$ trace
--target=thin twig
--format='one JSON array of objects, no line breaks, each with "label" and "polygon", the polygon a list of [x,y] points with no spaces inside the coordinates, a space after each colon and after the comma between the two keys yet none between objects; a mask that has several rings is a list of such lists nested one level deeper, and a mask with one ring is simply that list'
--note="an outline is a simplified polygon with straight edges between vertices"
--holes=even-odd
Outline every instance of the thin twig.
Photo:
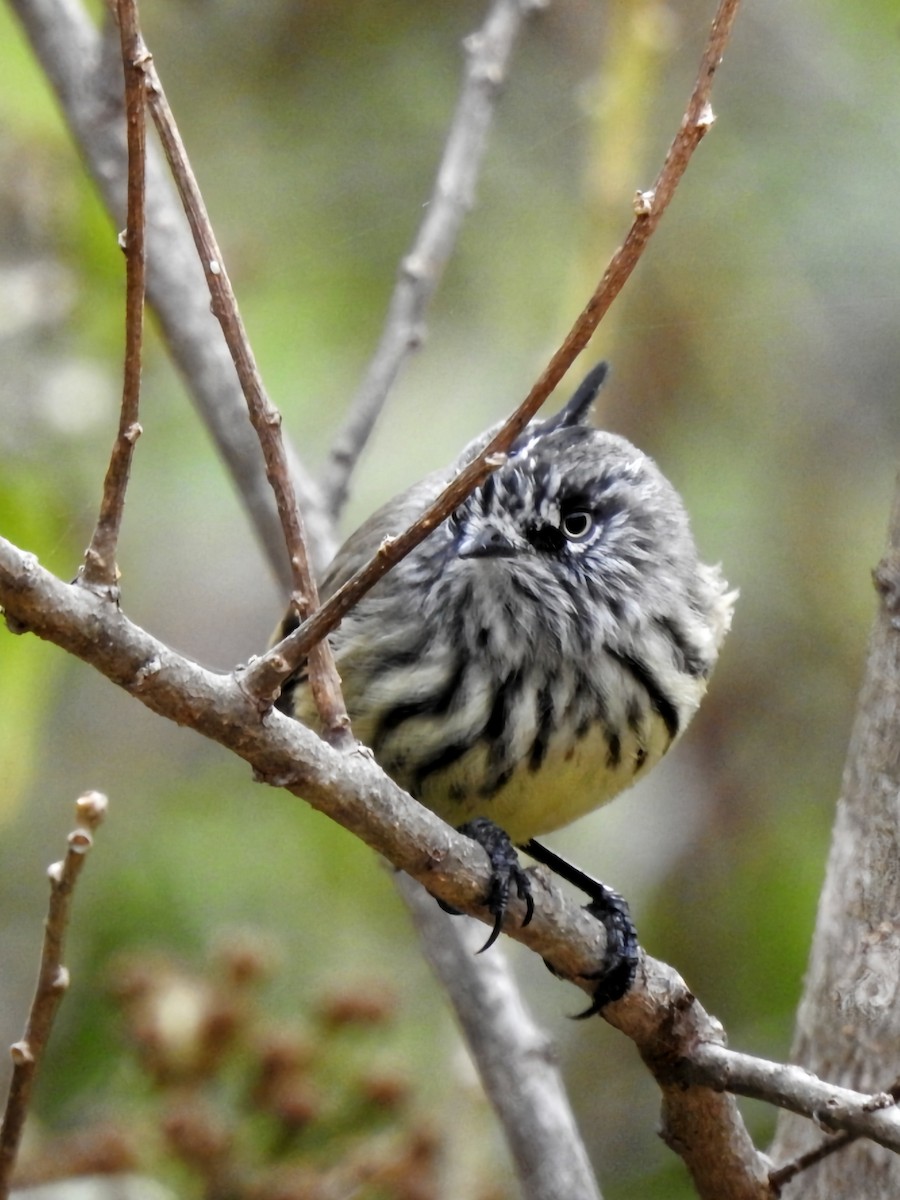
[{"label": "thin twig", "polygon": [[[292,590],[291,603],[302,619],[316,611],[318,604],[317,590],[307,548],[303,519],[299,509],[281,431],[281,416],[266,393],[214,232],[176,123],[149,52],[145,48],[141,60],[146,82],[147,102],[187,216],[210,292],[213,311],[221,326],[246,399],[250,419],[257,434],[266,464],[266,474],[276,498],[291,566]],[[309,656],[311,688],[326,738],[335,744],[351,746],[352,737],[331,649],[322,641]]]},{"label": "thin twig", "polygon": [[379,343],[333,443],[330,458],[321,476],[322,493],[331,514],[336,518],[345,504],[351,474],[406,358],[424,342],[425,315],[454,247],[466,213],[470,210],[499,93],[505,80],[514,44],[526,16],[541,5],[541,0],[494,0],[481,29],[465,40],[466,64],[463,84],[425,216],[408,254],[402,259]]},{"label": "thin twig", "polygon": [[372,558],[291,634],[249,668],[246,683],[252,692],[259,678],[271,688],[271,676],[276,672],[283,680],[305,660],[312,647],[318,644],[375,583],[446,519],[473,490],[503,461],[503,455],[569,369],[631,274],[683,176],[691,156],[714,121],[709,99],[712,85],[741,0],[720,0],[700,65],[699,73],[682,121],[653,189],[638,194],[635,204],[636,215],[625,240],[613,256],[592,297],[526,397],[479,454],[462,469],[418,519],[397,535],[386,537]]},{"label": "thin twig", "polygon": [[92,833],[103,820],[107,807],[107,798],[99,792],[89,791],[80,796],[76,803],[77,826],[69,835],[65,858],[48,869],[51,891],[45,927],[38,979],[23,1038],[9,1047],[13,1063],[13,1072],[0,1130],[0,1200],[7,1198],[40,1058],[46,1048],[57,1009],[69,984],[69,974],[62,962],[74,888],[92,843]]},{"label": "thin twig", "polygon": [[683,1066],[682,1079],[772,1103],[784,1109],[812,1119],[822,1126],[867,1138],[900,1153],[900,1109],[890,1092],[868,1093],[825,1082],[809,1071],[794,1064],[778,1063],[737,1052],[716,1044],[700,1044]]},{"label": "thin twig", "polygon": [[[147,157],[147,297],[174,362],[229,472],[272,568],[287,593],[291,586],[290,566],[284,551],[284,536],[257,439],[247,419],[246,405],[220,328],[210,313],[209,294],[185,218],[155,145],[150,144]],[[77,145],[117,229],[125,224],[127,161],[120,101],[121,58],[77,0],[9,0],[55,93]],[[288,443],[291,472],[302,506],[317,570],[325,569],[337,546],[333,524],[324,509],[319,488]]]},{"label": "thin twig", "polygon": [[841,1131],[825,1139],[811,1150],[801,1154],[791,1161],[770,1172],[769,1183],[775,1196],[780,1196],[784,1187],[798,1176],[837,1152],[856,1142],[859,1135]]},{"label": "thin twig", "polygon": [[[797,1176],[857,1141],[863,1134],[841,1130],[825,1138],[815,1147],[770,1172],[769,1181],[775,1196],[780,1195],[783,1188]],[[889,1096],[895,1104],[900,1100],[900,1081],[896,1081],[884,1094],[872,1097],[872,1109],[887,1107],[885,1099]]]},{"label": "thin twig", "polygon": [[138,420],[140,395],[146,265],[145,246],[145,187],[146,131],[143,78],[140,65],[141,46],[133,0],[117,0],[122,62],[124,70],[128,165],[127,170],[127,211],[124,247],[126,262],[125,346],[123,390],[118,432],[105,477],[99,518],[89,546],[85,553],[80,579],[86,586],[115,588],[118,576],[116,553],[135,444],[142,431]]}]

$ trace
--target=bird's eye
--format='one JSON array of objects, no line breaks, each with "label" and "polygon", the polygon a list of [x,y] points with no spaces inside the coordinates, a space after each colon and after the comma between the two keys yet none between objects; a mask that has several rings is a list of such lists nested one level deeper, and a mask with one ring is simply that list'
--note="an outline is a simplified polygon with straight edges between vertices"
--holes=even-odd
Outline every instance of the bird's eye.
[{"label": "bird's eye", "polygon": [[576,509],[562,515],[560,526],[561,531],[568,540],[578,542],[585,540],[591,533],[594,527],[594,519],[591,512],[581,509]]}]

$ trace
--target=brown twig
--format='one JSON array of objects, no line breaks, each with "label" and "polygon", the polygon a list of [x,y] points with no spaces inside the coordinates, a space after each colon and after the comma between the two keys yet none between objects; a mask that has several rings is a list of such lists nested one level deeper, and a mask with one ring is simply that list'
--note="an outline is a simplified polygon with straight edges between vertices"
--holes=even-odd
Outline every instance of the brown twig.
[{"label": "brown twig", "polygon": [[[317,591],[308,553],[303,521],[297,502],[281,431],[281,416],[266,393],[214,232],[176,123],[149,52],[144,48],[142,63],[146,86],[147,102],[188,219],[212,299],[212,309],[219,322],[233,360],[265,460],[267,477],[274,492],[291,566],[292,591],[291,602],[303,620],[318,609]],[[311,688],[326,738],[336,744],[352,745],[349,724],[330,647],[322,641],[309,654]]]},{"label": "brown twig", "polygon": [[[187,223],[160,155],[151,142],[147,157],[147,299],[157,318],[161,334],[206,427],[233,480],[272,569],[285,591],[291,590],[290,566],[284,551],[284,536],[255,433],[246,418],[246,405],[224,338],[210,313],[209,294]],[[121,228],[125,223],[127,162],[120,112],[111,100],[121,76],[121,55],[111,55],[109,39],[101,38],[95,22],[78,0],[9,0],[9,7],[19,21],[54,92],[77,145],[113,221]],[[318,568],[325,568],[337,547],[332,523],[324,509],[319,488],[288,443],[291,472],[312,540],[311,551]]]},{"label": "brown twig", "polygon": [[677,1068],[676,1074],[681,1082],[700,1083],[706,1086],[778,1105],[781,1109],[812,1119],[821,1127],[846,1131],[860,1137],[868,1138],[900,1153],[900,1110],[892,1092],[869,1092],[824,1081],[813,1072],[795,1064],[770,1061],[710,1043],[697,1045],[687,1060]]},{"label": "brown twig", "polygon": [[87,586],[114,589],[118,578],[116,554],[135,443],[142,431],[138,420],[140,395],[146,265],[145,244],[145,189],[146,133],[143,78],[140,65],[141,46],[133,0],[117,0],[122,60],[124,71],[128,161],[127,176],[127,214],[123,248],[126,256],[125,348],[123,389],[118,432],[105,477],[99,518],[86,553],[79,580]]},{"label": "brown twig", "polygon": [[769,1179],[770,1186],[775,1196],[780,1196],[784,1187],[803,1172],[810,1169],[815,1165],[858,1140],[859,1135],[844,1130],[830,1136],[813,1149],[799,1155],[793,1160],[770,1172]]},{"label": "brown twig", "polygon": [[[769,1179],[770,1185],[775,1196],[779,1196],[785,1186],[802,1173],[849,1146],[864,1136],[861,1132],[841,1129],[822,1140],[819,1144],[808,1151],[799,1154],[795,1158],[770,1172]],[[889,1102],[900,1103],[900,1081],[896,1081],[883,1095],[872,1096],[869,1112],[893,1106]]]},{"label": "brown twig", "polygon": [[409,251],[402,260],[379,343],[333,442],[330,457],[321,477],[322,493],[331,514],[337,518],[346,500],[349,477],[382,409],[390,389],[408,355],[422,344],[425,333],[425,315],[455,244],[466,213],[472,206],[476,181],[481,166],[498,95],[505,80],[515,40],[528,13],[542,5],[543,0],[494,0],[481,29],[463,42],[467,58],[463,84],[425,216]]},{"label": "brown twig", "polygon": [[40,1057],[46,1048],[56,1012],[69,983],[69,974],[62,962],[73,891],[92,841],[92,833],[103,820],[107,807],[107,798],[99,792],[89,791],[80,796],[76,803],[77,826],[69,835],[65,859],[51,865],[48,871],[51,889],[48,914],[46,919],[38,980],[23,1038],[9,1047],[13,1063],[13,1072],[0,1130],[0,1200],[6,1200],[24,1126]]},{"label": "brown twig", "polygon": [[683,176],[691,156],[714,120],[710,104],[712,83],[733,25],[741,0],[720,0],[700,65],[699,73],[679,128],[652,190],[636,194],[634,219],[625,240],[613,256],[590,300],[521,405],[504,423],[480,454],[464,467],[417,520],[398,535],[385,538],[375,555],[290,635],[250,667],[245,684],[253,690],[257,673],[269,683],[276,670],[283,680],[304,661],[312,647],[320,643],[350,609],[383,576],[450,515],[469,494],[503,461],[503,455],[567,372],[631,274]]}]

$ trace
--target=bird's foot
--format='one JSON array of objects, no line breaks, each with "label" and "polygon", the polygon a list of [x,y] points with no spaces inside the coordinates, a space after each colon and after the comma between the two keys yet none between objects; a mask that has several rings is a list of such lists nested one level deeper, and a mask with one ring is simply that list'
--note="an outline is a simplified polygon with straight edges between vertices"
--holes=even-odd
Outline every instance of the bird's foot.
[{"label": "bird's foot", "polygon": [[577,1019],[584,1019],[596,1014],[607,1004],[622,998],[628,991],[634,981],[638,963],[639,945],[636,932],[627,903],[620,894],[595,880],[598,889],[585,909],[603,924],[607,941],[603,966],[593,975],[588,977],[598,979],[589,1008],[575,1015]]},{"label": "bird's foot", "polygon": [[590,900],[585,909],[603,925],[606,933],[606,950],[603,964],[597,972],[587,977],[598,979],[591,1006],[577,1015],[577,1019],[584,1019],[597,1013],[606,1005],[623,997],[632,985],[638,965],[639,943],[627,903],[621,895],[549,850],[540,843],[531,840],[522,848],[534,859],[586,894]]},{"label": "bird's foot", "polygon": [[[491,878],[484,904],[494,918],[494,924],[488,939],[478,952],[483,952],[493,945],[501,932],[513,887],[526,906],[526,912],[522,924],[527,925],[532,919],[534,907],[530,881],[526,872],[520,865],[516,850],[507,833],[492,821],[484,818],[477,818],[459,827],[459,832],[477,842],[487,853],[491,867]],[[449,913],[457,915],[459,911],[438,900],[439,905]]]}]

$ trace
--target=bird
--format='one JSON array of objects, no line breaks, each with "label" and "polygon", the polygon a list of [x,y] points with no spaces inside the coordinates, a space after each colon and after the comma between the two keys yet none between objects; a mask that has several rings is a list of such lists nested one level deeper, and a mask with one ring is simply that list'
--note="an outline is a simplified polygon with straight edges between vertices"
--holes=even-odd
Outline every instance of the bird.
[{"label": "bird", "polygon": [[[530,888],[513,849],[543,850],[537,841],[608,802],[649,772],[684,732],[700,703],[731,621],[736,592],[730,591],[719,567],[701,562],[682,499],[652,459],[623,437],[594,427],[589,418],[609,365],[599,363],[558,413],[527,424],[502,461],[453,513],[371,589],[329,635],[353,732],[394,780],[421,803],[486,847],[494,873],[488,902],[498,934],[513,885],[531,906]],[[372,556],[383,540],[413,522],[456,473],[488,445],[496,426],[470,442],[453,464],[426,477],[383,506],[346,540],[324,577],[320,594],[326,599]],[[315,729],[318,720],[304,668],[284,684],[278,706]],[[634,929],[617,894],[597,883],[621,941],[631,946]],[[278,631],[284,637],[297,625],[296,615],[289,612]]]}]

